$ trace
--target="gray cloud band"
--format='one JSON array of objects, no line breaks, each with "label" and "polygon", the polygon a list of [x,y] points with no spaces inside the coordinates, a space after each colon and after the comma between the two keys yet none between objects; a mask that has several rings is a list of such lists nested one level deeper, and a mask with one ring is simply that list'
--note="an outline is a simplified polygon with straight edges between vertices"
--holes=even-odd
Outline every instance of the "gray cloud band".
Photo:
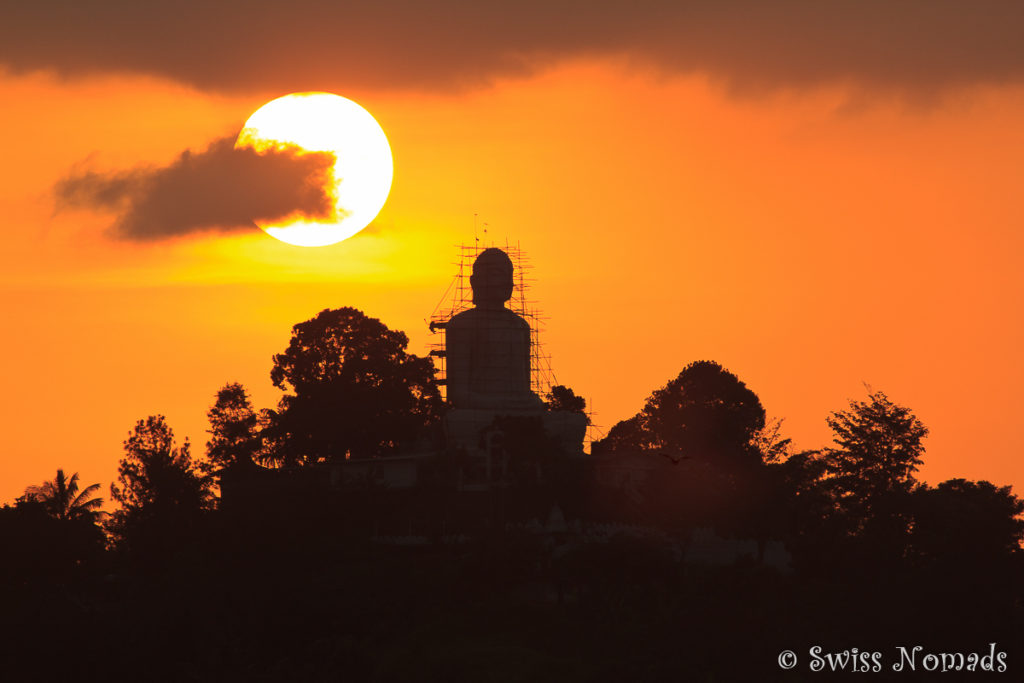
[{"label": "gray cloud band", "polygon": [[631,2],[585,2],[562,0],[525,0],[515,3],[481,3],[477,0],[386,0],[354,3],[331,0],[296,0],[292,3],[188,0],[172,2],[37,0],[12,4],[0,23],[0,63],[16,70],[53,69],[65,74],[132,71],[160,75],[211,90],[258,90],[345,89],[357,86],[400,88],[455,88],[483,83],[498,75],[522,73],[553,60],[594,55],[627,55],[670,72],[702,72],[740,89],[804,86],[838,82],[870,87],[932,91],[952,86],[1024,80],[1024,3],[1014,0],[774,0],[635,0]]},{"label": "gray cloud band", "polygon": [[259,153],[250,148],[233,149],[234,138],[216,140],[203,152],[184,151],[171,165],[157,168],[140,168],[122,172],[106,173],[78,169],[60,181],[54,189],[58,209],[81,208],[116,212],[117,218],[111,230],[116,238],[140,241],[160,240],[205,231],[225,232],[252,228],[253,221],[278,219],[292,215],[321,218],[333,215],[335,199],[332,195],[334,154],[329,152],[304,152],[295,147],[273,148]]}]

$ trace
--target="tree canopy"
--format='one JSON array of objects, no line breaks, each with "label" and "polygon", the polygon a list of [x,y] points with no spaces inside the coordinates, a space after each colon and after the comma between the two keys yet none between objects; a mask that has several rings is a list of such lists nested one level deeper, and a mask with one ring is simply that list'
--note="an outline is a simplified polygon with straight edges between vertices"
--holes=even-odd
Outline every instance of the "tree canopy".
[{"label": "tree canopy", "polygon": [[113,515],[111,529],[122,538],[129,536],[142,529],[166,528],[193,517],[212,506],[211,480],[200,472],[198,464],[192,459],[188,439],[179,447],[175,444],[173,432],[162,414],[139,420],[124,442],[125,457],[120,460],[117,482],[111,485],[111,497],[122,506]]},{"label": "tree canopy", "polygon": [[914,475],[922,461],[924,450],[923,441],[929,430],[908,408],[895,404],[881,391],[869,393],[867,401],[851,400],[849,409],[833,412],[826,420],[834,435],[833,440],[836,446],[825,451],[828,475],[841,503],[870,506],[884,495],[895,493],[909,493],[916,483]]},{"label": "tree canopy", "polygon": [[54,480],[45,482],[40,485],[26,488],[23,500],[41,502],[50,516],[62,520],[81,519],[96,523],[104,514],[100,509],[103,504],[103,498],[93,496],[100,488],[100,484],[92,484],[79,491],[79,474],[75,473],[68,479],[62,469],[58,469]]},{"label": "tree canopy", "polygon": [[1024,522],[1019,518],[1024,511],[1024,502],[1013,494],[1010,486],[998,487],[987,481],[975,482],[959,478],[942,482],[937,487],[921,487],[914,492],[914,524],[911,544],[915,556],[923,560],[990,561],[1004,558],[1020,551],[1020,544],[1024,537]]},{"label": "tree canopy", "polygon": [[686,366],[677,377],[652,393],[642,410],[635,416],[614,426],[609,433],[608,446],[612,448],[630,448],[668,451],[683,457],[694,458],[723,465],[759,462],[760,454],[755,442],[765,426],[765,412],[757,395],[733,374],[714,361],[696,361]]},{"label": "tree canopy", "polygon": [[569,387],[562,385],[556,385],[551,388],[546,397],[546,404],[549,410],[556,411],[565,411],[586,414],[586,402],[584,398],[579,396]]},{"label": "tree canopy", "polygon": [[275,386],[288,392],[281,400],[278,411],[272,416],[273,432],[283,444],[282,461],[296,463],[378,455],[401,444],[413,441],[441,415],[442,405],[430,359],[407,353],[408,338],[403,332],[391,330],[378,320],[367,316],[354,307],[322,311],[314,318],[294,326],[289,346],[285,352],[275,356],[271,377]]},{"label": "tree canopy", "polygon": [[207,413],[210,426],[208,430],[210,438],[207,444],[207,457],[210,470],[220,470],[250,464],[259,456],[262,446],[260,431],[260,416],[254,409],[247,393],[240,383],[229,383],[219,390],[214,404]]}]

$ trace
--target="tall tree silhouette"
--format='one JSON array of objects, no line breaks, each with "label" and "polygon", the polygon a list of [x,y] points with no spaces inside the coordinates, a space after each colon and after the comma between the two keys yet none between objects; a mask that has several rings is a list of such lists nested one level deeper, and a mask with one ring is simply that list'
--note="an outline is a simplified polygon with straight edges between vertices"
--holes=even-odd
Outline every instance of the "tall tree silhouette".
[{"label": "tall tree silhouette", "polygon": [[218,391],[215,403],[207,413],[210,426],[208,430],[210,438],[206,445],[208,463],[207,469],[217,471],[250,465],[259,457],[262,446],[260,416],[254,409],[247,393],[240,383],[229,383]]},{"label": "tall tree silhouette", "polygon": [[92,484],[79,491],[79,476],[76,472],[68,479],[62,469],[58,469],[54,480],[45,482],[38,486],[31,486],[26,489],[22,500],[42,502],[48,514],[56,519],[67,520],[80,519],[95,523],[105,514],[100,510],[104,500],[93,495],[100,490],[100,484]]},{"label": "tall tree silhouette", "polygon": [[408,338],[403,332],[391,330],[378,320],[367,316],[357,309],[347,307],[334,310],[325,310],[312,319],[294,326],[290,345],[284,353],[275,356],[271,377],[275,386],[289,392],[281,399],[278,412],[272,415],[273,436],[284,442],[283,461],[293,463],[373,456],[415,439],[425,427],[439,418],[442,406],[430,359],[407,353]]},{"label": "tall tree silhouette", "polygon": [[869,517],[876,506],[885,498],[894,494],[908,494],[917,482],[914,475],[922,461],[924,451],[923,440],[929,431],[910,409],[894,403],[881,391],[870,393],[867,401],[850,401],[850,409],[833,412],[826,421],[834,433],[833,441],[837,446],[825,450],[827,471],[839,505],[863,518]]},{"label": "tall tree silhouette", "polygon": [[125,457],[120,460],[117,482],[111,485],[111,495],[122,507],[113,513],[110,527],[114,533],[131,544],[139,545],[140,541],[151,548],[169,536],[176,536],[194,521],[201,512],[210,508],[213,503],[210,478],[203,475],[190,453],[190,445],[187,438],[179,448],[175,444],[173,432],[161,414],[138,421],[124,444]]}]

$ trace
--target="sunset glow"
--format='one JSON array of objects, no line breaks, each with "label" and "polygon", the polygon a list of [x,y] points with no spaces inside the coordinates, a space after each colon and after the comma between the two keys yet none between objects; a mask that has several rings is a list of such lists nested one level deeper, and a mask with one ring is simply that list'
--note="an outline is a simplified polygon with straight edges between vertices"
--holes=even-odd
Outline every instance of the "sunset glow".
[{"label": "sunset glow", "polygon": [[949,671],[956,681],[996,672],[1024,681],[1024,467],[1019,436],[1024,404],[1024,202],[1019,201],[1024,147],[1024,2],[996,0],[814,2],[492,3],[440,0],[429,3],[53,2],[21,2],[0,21],[0,129],[6,130],[0,187],[0,372],[6,384],[0,410],[0,595],[9,629],[0,677],[5,680],[481,680],[587,682],[832,680],[849,672],[882,682]]}]

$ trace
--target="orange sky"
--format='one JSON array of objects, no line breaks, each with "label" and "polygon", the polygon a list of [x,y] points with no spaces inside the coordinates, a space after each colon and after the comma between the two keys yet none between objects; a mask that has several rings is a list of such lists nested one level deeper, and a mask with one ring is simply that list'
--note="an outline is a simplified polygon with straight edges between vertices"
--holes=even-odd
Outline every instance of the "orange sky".
[{"label": "orange sky", "polygon": [[497,242],[518,241],[534,265],[534,297],[548,320],[543,339],[559,380],[589,399],[604,429],[638,411],[647,395],[696,359],[716,359],[746,382],[801,448],[823,447],[830,440],[824,417],[865,394],[863,382],[912,408],[931,430],[922,478],[933,484],[956,475],[1024,488],[1018,426],[1024,403],[1021,247],[1020,157],[1024,142],[1024,89],[1010,86],[961,88],[941,97],[909,100],[821,86],[736,95],[701,76],[672,76],[597,58],[576,60],[456,92],[360,88],[339,93],[369,108],[389,136],[395,159],[395,181],[388,204],[368,231],[338,245],[311,250],[282,244],[258,231],[140,244],[113,241],[104,231],[113,217],[86,212],[54,212],[53,185],[84,160],[105,170],[159,164],[235,131],[251,112],[282,90],[215,95],[152,77],[93,75],[65,81],[43,73],[0,73],[0,123],[5,135],[0,203],[6,238],[2,252],[0,369],[7,384],[0,420],[0,504],[63,468],[105,486],[115,477],[122,441],[137,419],[160,412],[202,451],[206,412],[223,383],[241,380],[263,408],[280,397],[268,380],[272,355],[286,348],[291,326],[328,307],[355,306],[410,335],[412,352],[427,352],[425,320],[451,280],[457,244],[472,240],[475,212]]}]

